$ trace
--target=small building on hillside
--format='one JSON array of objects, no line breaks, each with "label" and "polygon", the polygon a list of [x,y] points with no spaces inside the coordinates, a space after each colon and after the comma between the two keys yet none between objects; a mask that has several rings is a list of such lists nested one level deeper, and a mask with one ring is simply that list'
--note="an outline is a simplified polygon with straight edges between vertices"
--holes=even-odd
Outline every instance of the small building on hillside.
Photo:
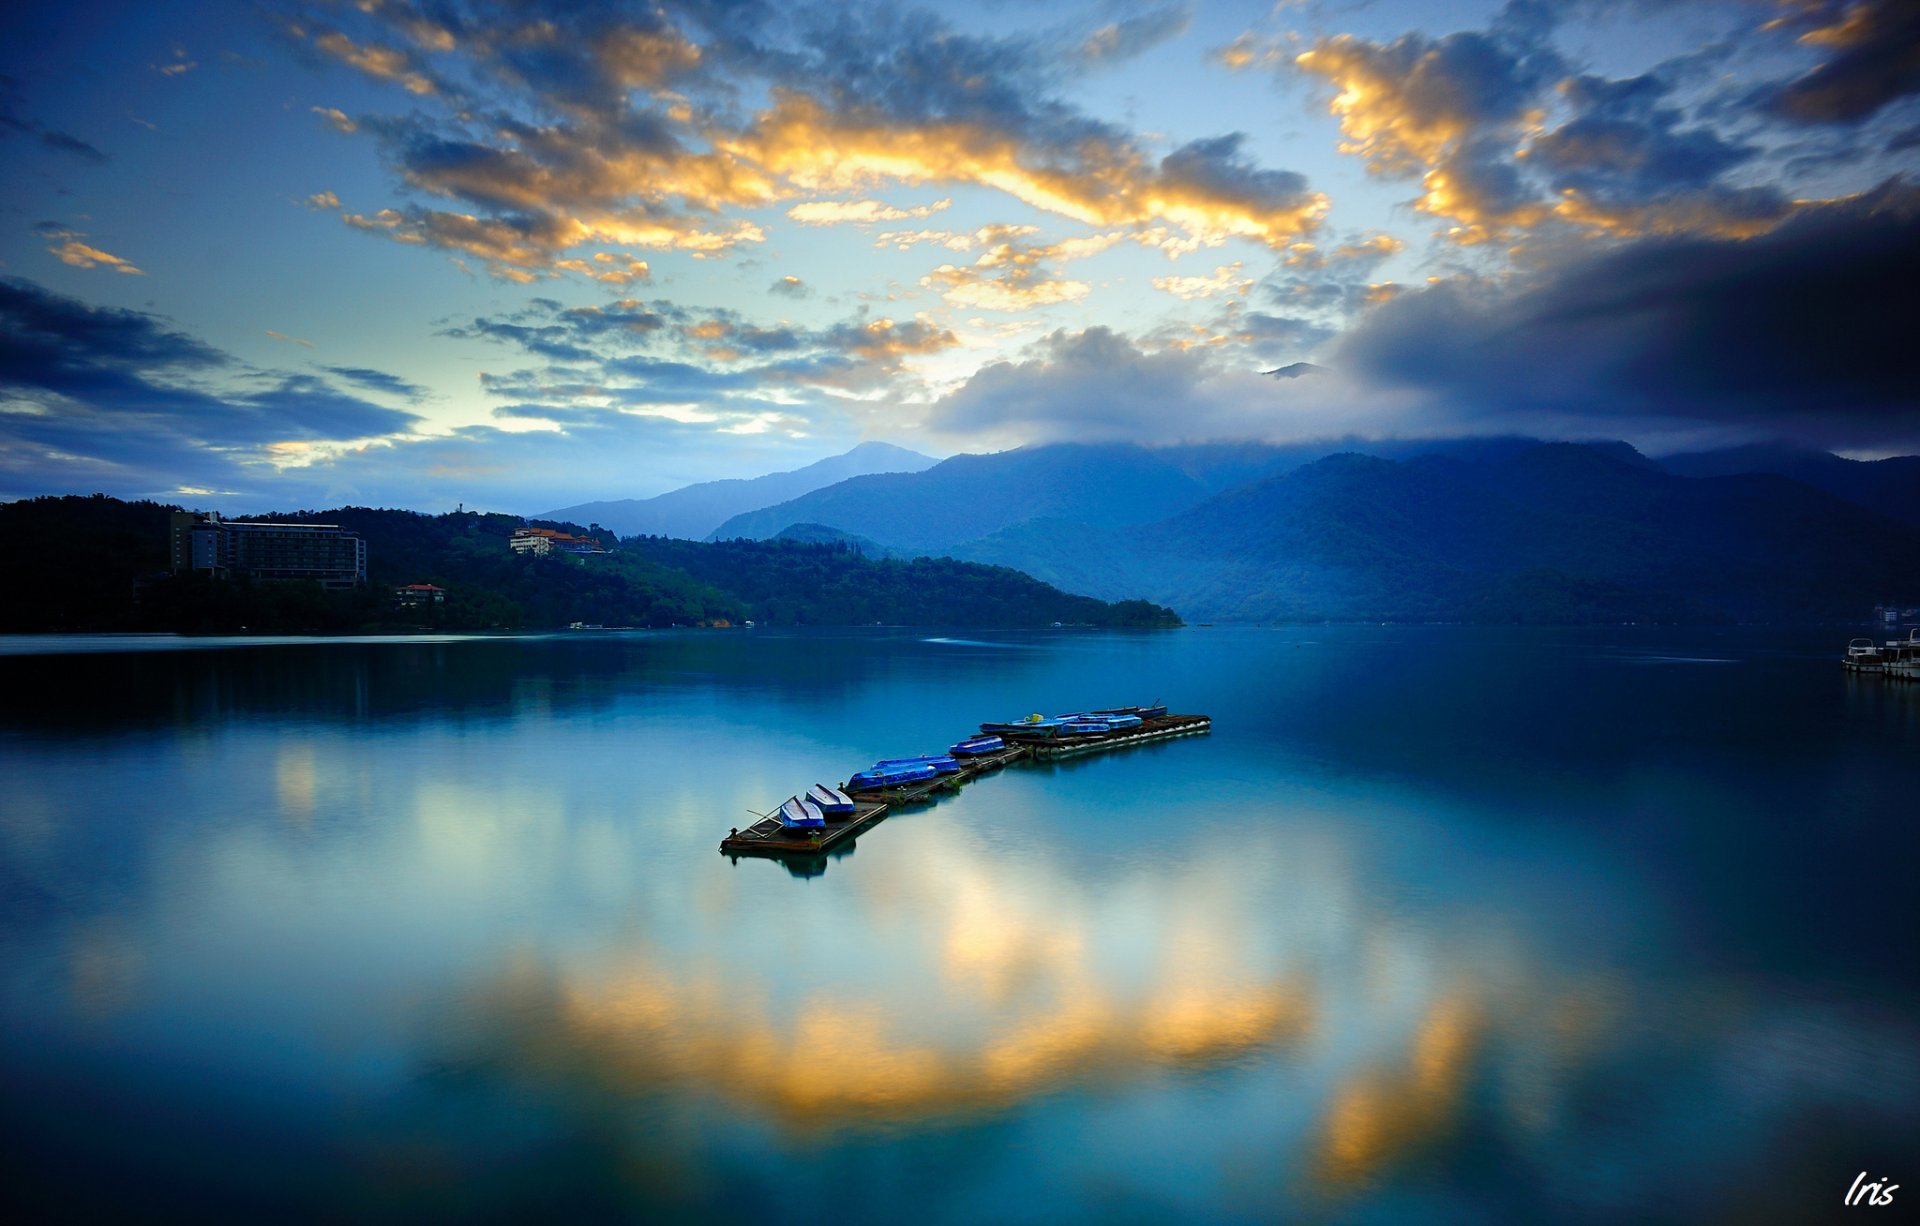
[{"label": "small building on hillside", "polygon": [[446,590],[435,585],[417,583],[394,587],[393,594],[396,605],[402,608],[428,608],[444,604],[446,597]]}]

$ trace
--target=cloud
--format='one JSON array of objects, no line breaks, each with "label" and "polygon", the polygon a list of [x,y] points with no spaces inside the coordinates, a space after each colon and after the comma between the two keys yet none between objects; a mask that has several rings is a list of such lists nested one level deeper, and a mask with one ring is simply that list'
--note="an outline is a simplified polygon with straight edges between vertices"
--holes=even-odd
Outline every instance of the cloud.
[{"label": "cloud", "polygon": [[1149,11],[1140,15],[1104,25],[1087,36],[1077,49],[1077,58],[1090,65],[1103,65],[1133,58],[1184,33],[1190,25],[1191,15],[1186,4],[1176,4]]},{"label": "cloud", "polygon": [[[1390,42],[1345,35],[1320,38],[1295,55],[1253,54],[1251,42],[1229,58],[1238,64],[1266,63],[1333,86],[1327,105],[1345,137],[1340,149],[1361,158],[1376,177],[1419,180],[1414,208],[1450,223],[1443,235],[1464,246],[1511,240],[1542,230],[1621,239],[1656,234],[1756,235],[1787,221],[1797,206],[1794,193],[1748,174],[1765,149],[1751,120],[1728,109],[1723,55],[1711,49],[1620,80],[1577,72],[1547,40],[1558,13],[1549,7],[1509,6],[1487,31],[1460,31],[1439,38],[1412,32]],[[1715,83],[1681,87],[1714,66]],[[1735,139],[1721,125],[1737,124],[1747,136]]]},{"label": "cloud", "polygon": [[326,120],[337,132],[350,135],[359,131],[359,125],[342,111],[336,108],[313,106],[310,111]]},{"label": "cloud", "polygon": [[1789,11],[1774,24],[1797,33],[1798,42],[1832,52],[1831,57],[1772,92],[1769,101],[1777,113],[1802,123],[1856,123],[1876,114],[1896,100],[1920,92],[1920,8],[1906,0],[1786,0]]},{"label": "cloud", "polygon": [[[987,187],[1052,214],[1103,227],[1159,228],[1162,243],[1217,244],[1235,236],[1275,246],[1316,227],[1327,203],[1295,173],[1258,167],[1240,156],[1241,138],[1231,135],[1190,143],[1157,160],[1146,140],[1080,113],[1052,92],[1071,70],[1054,42],[964,35],[928,14],[867,5],[855,11],[796,9],[774,22],[762,13],[695,5],[642,11],[532,2],[509,9],[461,10],[393,2],[337,14],[344,28],[313,34],[312,45],[374,76],[414,91],[421,104],[408,114],[353,119],[323,107],[316,113],[370,135],[405,188],[435,200],[346,215],[349,223],[400,242],[437,247],[482,260],[494,274],[514,281],[554,273],[582,247],[640,248],[718,257],[765,236],[737,211],[780,204],[801,224],[874,223],[924,219],[945,203],[910,208],[842,196],[889,184],[952,183]],[[1184,27],[1184,10],[1169,7],[1102,26],[1083,43],[1083,61],[1136,53]],[[765,98],[757,112],[740,109],[745,98]]]},{"label": "cloud", "polygon": [[811,96],[783,88],[747,132],[725,146],[806,192],[852,191],[877,182],[971,184],[993,188],[1039,210],[1098,226],[1168,224],[1203,242],[1219,242],[1235,236],[1277,246],[1316,227],[1328,204],[1323,196],[1307,190],[1304,178],[1291,172],[1258,169],[1237,156],[1243,138],[1236,134],[1189,143],[1154,164],[1124,133],[1094,128],[1078,131],[1073,141],[1021,140],[1017,128],[949,116],[908,124],[893,112],[833,110]]},{"label": "cloud", "polygon": [[45,129],[40,132],[41,143],[47,147],[61,152],[71,154],[93,163],[102,163],[107,160],[106,155],[93,145],[67,133],[55,130]]},{"label": "cloud", "polygon": [[310,450],[409,431],[415,415],[360,399],[313,375],[246,370],[226,355],[142,312],[92,307],[20,279],[0,279],[0,482],[12,493],[36,493],[111,488],[133,495],[159,495],[183,485],[225,490],[267,479],[278,467]]},{"label": "cloud", "polygon": [[601,307],[567,307],[552,299],[539,299],[511,316],[479,318],[448,330],[449,336],[506,343],[546,361],[546,366],[483,376],[482,387],[504,405],[495,415],[568,424],[616,411],[670,412],[678,419],[734,427],[779,412],[783,427],[798,430],[846,412],[846,398],[869,399],[901,383],[917,389],[912,360],[959,346],[953,331],[924,319],[902,320],[857,315],[822,328],[756,322],[730,310],[695,311],[668,302],[627,299]]},{"label": "cloud", "polygon": [[769,293],[796,299],[810,297],[813,291],[799,277],[788,274],[776,279],[768,288]]},{"label": "cloud", "polygon": [[1098,254],[1126,238],[1125,232],[1115,231],[1040,245],[1025,243],[1013,236],[1027,232],[1027,227],[988,227],[975,237],[992,245],[970,266],[943,264],[921,279],[921,286],[938,289],[948,303],[967,309],[1017,311],[1079,300],[1088,294],[1091,286],[1082,281],[1060,279],[1050,272],[1051,265]]},{"label": "cloud", "polygon": [[85,236],[82,232],[43,225],[35,228],[55,242],[46,249],[63,263],[82,269],[102,268],[129,275],[144,276],[145,272],[128,260],[82,242]]},{"label": "cloud", "polygon": [[1742,241],[1698,237],[1645,239],[1506,287],[1450,281],[1406,293],[1371,313],[1338,346],[1328,362],[1374,384],[1426,393],[1436,414],[1493,419],[1553,418],[1612,432],[1697,429],[1797,438],[1826,447],[1920,445],[1920,353],[1908,341],[1906,303],[1920,284],[1920,189],[1892,182],[1857,200],[1809,207],[1768,234]]},{"label": "cloud", "polygon": [[264,334],[270,338],[299,345],[310,349],[314,347],[313,342],[303,338],[297,338],[275,330],[267,329]]},{"label": "cloud", "polygon": [[339,32],[333,31],[316,36],[313,41],[318,48],[374,78],[399,84],[414,95],[429,95],[439,92],[437,85],[421,67],[413,54],[401,49],[370,44],[361,45]]},{"label": "cloud", "polygon": [[1319,438],[1402,423],[1381,407],[1387,398],[1370,397],[1339,380],[1279,382],[1264,378],[1223,347],[1202,345],[1149,349],[1104,326],[1078,332],[1056,331],[1033,346],[1021,360],[990,363],[929,407],[927,425],[949,435],[1007,443],[1061,440],[1115,440],[1157,442],[1219,438]]},{"label": "cloud", "polygon": [[46,148],[77,157],[94,164],[106,163],[108,157],[92,144],[66,132],[43,125],[26,114],[21,105],[18,80],[8,75],[0,73],[0,137],[22,134],[38,137],[40,144]]},{"label": "cloud", "polygon": [[932,204],[905,209],[889,206],[874,200],[840,201],[825,200],[804,202],[789,209],[787,214],[790,219],[811,225],[885,222],[924,219],[948,207],[951,199],[943,199]]},{"label": "cloud", "polygon": [[1293,58],[1298,71],[1326,80],[1338,90],[1327,104],[1346,138],[1341,151],[1361,156],[1375,175],[1421,178],[1423,191],[1414,204],[1420,210],[1461,223],[1454,235],[1464,240],[1482,240],[1507,227],[1534,225],[1547,210],[1523,189],[1509,159],[1527,125],[1539,122],[1539,92],[1563,73],[1560,59],[1545,46],[1518,46],[1488,33],[1460,32],[1437,39],[1411,32],[1388,44],[1345,34],[1321,39]]},{"label": "cloud", "polygon": [[323,366],[324,371],[350,383],[375,391],[416,401],[425,397],[428,393],[426,388],[384,371],[362,367]]},{"label": "cloud", "polygon": [[1217,267],[1210,276],[1169,276],[1152,279],[1154,287],[1184,300],[1210,297],[1222,294],[1245,295],[1251,290],[1254,278],[1243,276],[1243,264],[1236,262],[1229,265]]}]

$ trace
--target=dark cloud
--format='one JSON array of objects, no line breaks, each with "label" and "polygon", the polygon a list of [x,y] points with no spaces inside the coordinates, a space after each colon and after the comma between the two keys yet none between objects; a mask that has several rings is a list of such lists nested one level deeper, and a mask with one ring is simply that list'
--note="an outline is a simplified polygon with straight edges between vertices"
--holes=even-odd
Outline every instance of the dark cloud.
[{"label": "dark cloud", "polygon": [[21,279],[0,278],[0,384],[41,388],[67,395],[125,392],[143,384],[145,374],[196,371],[228,364],[229,358],[197,340],[167,328],[151,315],[113,308],[94,308]]},{"label": "dark cloud", "polygon": [[0,73],[0,137],[16,135],[36,136],[44,147],[97,164],[107,161],[107,155],[90,143],[66,132],[44,126],[30,116],[22,105],[19,79]]},{"label": "dark cloud", "polygon": [[323,366],[323,370],[339,378],[368,389],[417,401],[426,396],[428,389],[387,372],[363,367]]},{"label": "dark cloud", "polygon": [[406,432],[418,418],[411,413],[382,406],[343,392],[323,380],[310,375],[290,374],[281,376],[272,388],[237,398],[236,406],[258,411],[256,434],[263,442],[305,439],[348,440]]},{"label": "dark cloud", "polygon": [[1802,123],[1854,123],[1872,116],[1897,99],[1920,92],[1920,5],[1910,0],[1797,0],[1785,22],[1799,33],[1801,42],[1833,50],[1830,58],[1789,83],[1766,92],[1765,98],[1777,113]]},{"label": "dark cloud", "polygon": [[1302,318],[1249,311],[1240,315],[1237,322],[1243,339],[1254,351],[1270,360],[1299,356],[1332,338],[1336,334],[1333,328]]},{"label": "dark cloud", "polygon": [[1795,437],[1831,447],[1920,442],[1920,348],[1911,344],[1911,303],[1920,284],[1920,190],[1895,182],[1857,200],[1809,208],[1770,233],[1744,241],[1668,238],[1643,240],[1548,274],[1513,292],[1448,282],[1402,296],[1377,309],[1340,343],[1329,363],[1374,382],[1432,392],[1442,413],[1547,413],[1607,421],[1616,433],[1631,434],[1633,425],[1670,428],[1689,424]]},{"label": "dark cloud", "polygon": [[1310,200],[1305,177],[1294,172],[1258,168],[1239,155],[1246,134],[1237,132],[1218,137],[1193,141],[1181,146],[1161,160],[1162,180],[1176,190],[1187,190],[1196,196],[1226,205],[1237,205],[1254,214],[1300,208]]},{"label": "dark cloud", "polygon": [[786,275],[774,281],[768,288],[769,293],[796,299],[810,297],[813,291],[798,276]]},{"label": "dark cloud", "polygon": [[1604,199],[1641,198],[1706,186],[1724,173],[1752,159],[1758,151],[1752,146],[1731,144],[1706,127],[1681,128],[1686,119],[1680,108],[1667,104],[1668,85],[1651,74],[1617,81],[1582,75],[1563,85],[1563,96],[1577,117],[1532,142],[1530,159],[1551,171],[1551,187],[1576,189]]},{"label": "dark cloud", "polygon": [[42,144],[57,151],[74,155],[84,160],[98,164],[107,161],[107,156],[95,146],[67,133],[50,129],[43,129],[39,134]]},{"label": "dark cloud", "polygon": [[[111,308],[92,307],[19,279],[0,279],[0,398],[32,410],[0,413],[0,479],[12,493],[30,493],[109,488],[140,495],[183,487],[228,488],[257,479],[275,448],[396,434],[409,430],[416,417],[345,394],[326,380],[310,375],[241,371],[231,358],[147,314]],[[205,380],[225,376],[226,386],[209,386]]]}]

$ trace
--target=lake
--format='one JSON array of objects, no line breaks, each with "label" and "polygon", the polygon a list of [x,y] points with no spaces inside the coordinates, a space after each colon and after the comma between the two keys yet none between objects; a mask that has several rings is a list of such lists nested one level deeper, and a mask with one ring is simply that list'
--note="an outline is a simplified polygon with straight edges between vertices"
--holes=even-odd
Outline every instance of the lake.
[{"label": "lake", "polygon": [[[695,631],[450,641],[0,640],[0,1012],[9,1193],[76,1220],[90,1214],[407,1221],[425,1216],[832,1222],[1800,1220],[1834,1211],[1860,1173],[1920,1187],[1912,1139],[1920,1133],[1919,687],[1844,676],[1836,661],[1851,631],[1344,627],[1138,632]],[[940,749],[984,720],[1153,700],[1214,717],[1212,734],[1051,764],[1019,763],[863,833],[849,852],[798,865],[719,855],[720,838],[814,781],[839,781],[876,758]]]}]

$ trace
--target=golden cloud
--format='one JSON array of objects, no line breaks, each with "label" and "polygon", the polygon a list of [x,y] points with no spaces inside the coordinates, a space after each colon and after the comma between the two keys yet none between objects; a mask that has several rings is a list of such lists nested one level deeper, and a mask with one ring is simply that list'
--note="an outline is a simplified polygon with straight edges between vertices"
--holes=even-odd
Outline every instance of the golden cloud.
[{"label": "golden cloud", "polygon": [[1229,183],[1179,173],[1179,167],[1153,166],[1132,146],[1090,135],[1072,150],[1071,163],[1026,145],[1005,130],[966,120],[932,120],[909,126],[872,113],[831,111],[818,100],[791,90],[775,90],[774,102],[744,133],[719,140],[723,149],[784,179],[794,190],[847,193],[879,182],[972,184],[993,188],[1035,208],[1095,226],[1171,223],[1196,236],[1238,236],[1276,245],[1314,228],[1327,207],[1324,196],[1297,191],[1272,200],[1234,191]]},{"label": "golden cloud", "polygon": [[313,39],[317,47],[370,76],[398,84],[411,93],[424,96],[437,93],[435,85],[418,67],[408,52],[374,44],[357,44],[343,33],[334,30]]},{"label": "golden cloud", "polygon": [[1154,278],[1152,284],[1156,288],[1185,300],[1211,297],[1220,294],[1246,295],[1250,290],[1254,280],[1243,275],[1243,264],[1237,261],[1231,264],[1217,267],[1210,276],[1171,276]]},{"label": "golden cloud", "polygon": [[1044,270],[1047,264],[1089,257],[1107,249],[1127,236],[1122,231],[1070,239],[1047,245],[1028,245],[1003,236],[1024,228],[989,227],[975,233],[977,238],[995,240],[970,268],[945,263],[920,280],[923,287],[938,289],[946,301],[962,308],[1001,311],[1017,311],[1075,301],[1087,296],[1091,287],[1083,281],[1050,278]]},{"label": "golden cloud", "polygon": [[64,263],[74,267],[85,269],[103,268],[129,275],[146,275],[144,271],[125,259],[81,242],[77,236],[63,235],[65,241],[49,247],[48,251]]},{"label": "golden cloud", "polygon": [[928,205],[905,209],[889,206],[874,200],[840,201],[809,201],[796,205],[787,211],[789,219],[812,225],[885,222],[924,219],[951,206],[951,199],[943,199]]}]

